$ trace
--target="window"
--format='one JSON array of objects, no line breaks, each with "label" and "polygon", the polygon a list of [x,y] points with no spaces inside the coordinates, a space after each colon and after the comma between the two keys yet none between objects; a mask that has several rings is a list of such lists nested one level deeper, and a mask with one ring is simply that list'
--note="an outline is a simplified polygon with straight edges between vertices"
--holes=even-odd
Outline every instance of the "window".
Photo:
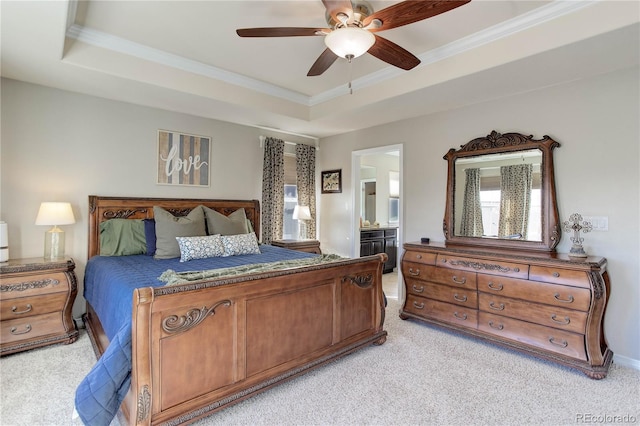
[{"label": "window", "polygon": [[293,211],[298,202],[296,174],[296,159],[295,155],[285,153],[284,162],[285,175],[284,184],[284,207],[283,230],[283,234],[282,238],[287,239],[297,239],[299,235],[299,222],[293,219]]}]

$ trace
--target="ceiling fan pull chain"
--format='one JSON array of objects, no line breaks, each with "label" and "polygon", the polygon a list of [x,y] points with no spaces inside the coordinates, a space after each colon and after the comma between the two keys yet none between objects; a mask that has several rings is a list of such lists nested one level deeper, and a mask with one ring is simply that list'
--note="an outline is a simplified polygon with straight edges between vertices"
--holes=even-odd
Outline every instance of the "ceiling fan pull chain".
[{"label": "ceiling fan pull chain", "polygon": [[346,59],[348,60],[348,74],[349,84],[348,82],[349,94],[351,95],[353,94],[352,83],[352,63],[353,55],[347,55]]}]

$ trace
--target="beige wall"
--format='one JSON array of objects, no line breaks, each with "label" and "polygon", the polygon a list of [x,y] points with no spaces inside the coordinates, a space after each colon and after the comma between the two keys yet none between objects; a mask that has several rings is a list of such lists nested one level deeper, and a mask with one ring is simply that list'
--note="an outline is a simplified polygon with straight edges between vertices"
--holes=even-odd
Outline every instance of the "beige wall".
[{"label": "beige wall", "polygon": [[[533,135],[538,138],[548,134],[562,145],[554,151],[560,218],[564,221],[574,212],[592,216],[609,216],[609,231],[586,233],[584,245],[588,253],[607,257],[612,285],[611,299],[605,318],[605,331],[610,345],[618,358],[640,367],[640,287],[637,282],[640,275],[640,213],[639,200],[640,186],[639,167],[640,163],[639,96],[639,70],[635,68],[525,94],[337,136],[322,140],[318,169],[342,169],[344,187],[342,194],[324,194],[320,196],[321,214],[320,237],[323,250],[349,255],[351,246],[352,210],[350,205],[352,188],[351,151],[393,144],[403,144],[404,164],[403,186],[404,190],[402,241],[415,241],[427,236],[436,241],[443,241],[442,222],[445,207],[446,163],[442,157],[451,148],[456,148],[476,137],[487,135],[493,130],[503,133],[513,131]],[[568,252],[571,242],[564,233],[557,251]]]},{"label": "beige wall", "polygon": [[[33,225],[41,201],[71,201],[77,224],[62,227],[66,233],[66,253],[74,258],[81,286],[87,255],[87,197],[92,194],[99,195],[200,198],[261,199],[262,151],[259,141],[259,135],[280,136],[259,129],[77,94],[11,80],[3,79],[1,89],[1,117],[2,121],[0,218],[8,223],[10,258],[43,256],[44,233],[49,227]],[[175,187],[156,184],[157,138],[158,128],[212,136],[211,187]],[[74,308],[75,317],[84,310],[81,287]],[[286,136],[287,140],[297,142],[293,136]]]}]

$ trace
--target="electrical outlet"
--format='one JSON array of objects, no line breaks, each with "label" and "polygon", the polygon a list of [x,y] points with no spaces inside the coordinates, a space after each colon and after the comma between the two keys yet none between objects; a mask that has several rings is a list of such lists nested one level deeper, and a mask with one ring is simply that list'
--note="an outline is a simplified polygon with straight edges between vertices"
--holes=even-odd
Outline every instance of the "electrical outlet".
[{"label": "electrical outlet", "polygon": [[583,216],[583,221],[591,223],[592,227],[592,231],[608,231],[608,216]]}]

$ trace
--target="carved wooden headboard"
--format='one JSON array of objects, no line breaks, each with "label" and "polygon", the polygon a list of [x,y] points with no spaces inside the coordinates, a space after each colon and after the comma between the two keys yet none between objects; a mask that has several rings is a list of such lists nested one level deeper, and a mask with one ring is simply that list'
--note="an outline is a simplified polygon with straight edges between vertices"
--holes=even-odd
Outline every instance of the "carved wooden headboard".
[{"label": "carved wooden headboard", "polygon": [[257,236],[260,237],[260,208],[258,200],[228,200],[206,199],[185,199],[118,197],[106,197],[89,195],[89,223],[88,258],[98,255],[100,250],[99,238],[100,234],[100,223],[113,218],[134,219],[145,219],[154,217],[153,206],[162,207],[176,216],[185,216],[194,208],[200,205],[206,206],[222,214],[228,215],[240,208],[244,208],[247,216],[253,227]]}]

